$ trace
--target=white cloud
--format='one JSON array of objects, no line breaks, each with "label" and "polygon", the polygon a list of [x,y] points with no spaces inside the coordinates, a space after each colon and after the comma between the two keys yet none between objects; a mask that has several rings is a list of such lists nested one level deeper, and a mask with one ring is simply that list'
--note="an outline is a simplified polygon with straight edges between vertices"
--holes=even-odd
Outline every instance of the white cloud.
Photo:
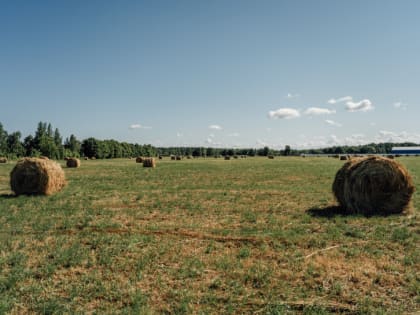
[{"label": "white cloud", "polygon": [[363,111],[368,111],[373,110],[374,107],[373,106],[370,100],[366,99],[363,100],[359,102],[355,102],[349,101],[346,103],[346,110],[350,112]]},{"label": "white cloud", "polygon": [[258,138],[256,142],[257,146],[262,147],[269,146],[270,148],[270,144],[267,142],[259,139]]},{"label": "white cloud", "polygon": [[335,110],[331,110],[326,108],[310,107],[305,112],[306,115],[316,115],[333,114],[337,112]]},{"label": "white cloud", "polygon": [[133,129],[151,129],[152,127],[147,126],[143,126],[140,124],[133,124],[128,128]]},{"label": "white cloud", "polygon": [[178,137],[182,137],[184,135],[182,133],[178,132],[177,132],[176,136]]},{"label": "white cloud", "polygon": [[326,123],[332,126],[341,127],[342,127],[342,124],[339,123],[332,120],[325,120]]},{"label": "white cloud", "polygon": [[299,117],[300,115],[299,111],[295,109],[289,108],[281,108],[273,111],[269,111],[268,116],[272,119],[290,119]]},{"label": "white cloud", "polygon": [[410,142],[419,143],[420,141],[420,134],[411,133],[406,131],[396,132],[384,130],[382,130],[376,135],[375,140],[375,142]]},{"label": "white cloud", "polygon": [[207,128],[214,130],[222,130],[223,128],[219,125],[211,125]]},{"label": "white cloud", "polygon": [[228,135],[230,137],[238,137],[241,135],[239,133],[235,132]]},{"label": "white cloud", "polygon": [[288,99],[292,99],[297,98],[301,95],[297,94],[288,93],[286,97]]},{"label": "white cloud", "polygon": [[394,108],[399,109],[406,110],[407,106],[405,103],[399,102],[395,102],[393,105]]},{"label": "white cloud", "polygon": [[352,101],[352,97],[350,96],[346,96],[336,99],[332,98],[326,102],[329,104],[336,104],[341,102],[345,102]]}]

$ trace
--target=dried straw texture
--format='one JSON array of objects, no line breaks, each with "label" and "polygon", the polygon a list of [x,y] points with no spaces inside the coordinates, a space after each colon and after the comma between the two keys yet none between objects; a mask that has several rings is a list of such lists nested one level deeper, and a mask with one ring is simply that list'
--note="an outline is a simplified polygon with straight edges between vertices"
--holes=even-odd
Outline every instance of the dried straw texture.
[{"label": "dried straw texture", "polygon": [[5,157],[0,157],[0,163],[7,163],[7,158]]},{"label": "dried straw texture", "polygon": [[143,157],[137,157],[136,159],[136,163],[143,163],[143,159],[144,161]]},{"label": "dried straw texture", "polygon": [[156,160],[153,158],[145,158],[143,161],[143,167],[150,167],[155,168],[156,166]]},{"label": "dried straw texture", "polygon": [[72,168],[76,168],[80,167],[81,163],[79,159],[75,158],[67,158],[67,159],[66,163],[67,167]]},{"label": "dried straw texture", "polygon": [[39,194],[50,195],[61,190],[66,184],[65,175],[60,165],[54,161],[48,159],[32,158],[25,158],[18,161],[16,165],[11,172],[10,177],[10,182],[11,188],[16,195],[27,194]]},{"label": "dried straw texture", "polygon": [[337,200],[344,209],[349,213],[368,215],[372,215],[377,214],[384,215],[407,212],[410,208],[411,198],[415,189],[411,177],[406,169],[399,163],[394,160],[376,156],[358,159],[352,159],[344,164],[342,168],[337,172],[333,185],[333,191]]}]

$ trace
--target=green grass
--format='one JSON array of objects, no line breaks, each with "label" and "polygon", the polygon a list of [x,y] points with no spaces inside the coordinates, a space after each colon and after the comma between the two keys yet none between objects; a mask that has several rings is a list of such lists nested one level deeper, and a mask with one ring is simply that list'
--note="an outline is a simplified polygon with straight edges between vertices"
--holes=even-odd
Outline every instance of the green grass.
[{"label": "green grass", "polygon": [[[314,314],[406,314],[420,311],[420,230],[418,209],[410,216],[395,215],[386,217],[343,216],[332,213],[335,202],[330,189],[334,176],[343,162],[326,158],[248,158],[228,161],[220,159],[168,160],[159,161],[156,169],[143,168],[132,160],[104,160],[84,161],[79,169],[64,168],[68,184],[61,192],[52,196],[11,196],[8,177],[14,163],[0,164],[0,314],[22,314],[29,313],[52,314],[74,313],[83,314]],[[420,187],[420,158],[399,158],[414,177],[416,187]],[[415,207],[420,205],[420,195],[415,192],[413,203]]]}]

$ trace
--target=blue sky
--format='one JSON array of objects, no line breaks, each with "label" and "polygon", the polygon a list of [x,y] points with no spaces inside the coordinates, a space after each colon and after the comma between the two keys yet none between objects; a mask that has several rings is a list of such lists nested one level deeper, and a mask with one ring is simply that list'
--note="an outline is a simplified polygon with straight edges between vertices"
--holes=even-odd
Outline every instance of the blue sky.
[{"label": "blue sky", "polygon": [[226,147],[260,147],[265,145],[282,149],[287,143],[294,148],[301,148],[388,141],[420,141],[418,118],[420,114],[420,18],[420,1],[357,0],[349,1],[326,0],[256,1],[41,1],[0,1],[0,121],[8,132],[19,130],[25,135],[33,133],[39,121],[46,121],[59,128],[64,137],[74,134],[80,139],[91,137],[165,146],[184,145]]}]

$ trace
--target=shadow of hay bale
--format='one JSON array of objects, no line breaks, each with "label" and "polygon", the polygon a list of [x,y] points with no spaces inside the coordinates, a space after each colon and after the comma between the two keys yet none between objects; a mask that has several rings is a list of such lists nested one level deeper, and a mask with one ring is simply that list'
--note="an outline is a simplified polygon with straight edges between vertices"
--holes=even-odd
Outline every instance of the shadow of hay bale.
[{"label": "shadow of hay bale", "polygon": [[344,208],[339,206],[329,206],[321,208],[319,207],[314,207],[306,210],[305,212],[311,216],[314,217],[319,217],[332,218],[336,216],[349,216],[354,215],[347,212],[346,212]]}]

